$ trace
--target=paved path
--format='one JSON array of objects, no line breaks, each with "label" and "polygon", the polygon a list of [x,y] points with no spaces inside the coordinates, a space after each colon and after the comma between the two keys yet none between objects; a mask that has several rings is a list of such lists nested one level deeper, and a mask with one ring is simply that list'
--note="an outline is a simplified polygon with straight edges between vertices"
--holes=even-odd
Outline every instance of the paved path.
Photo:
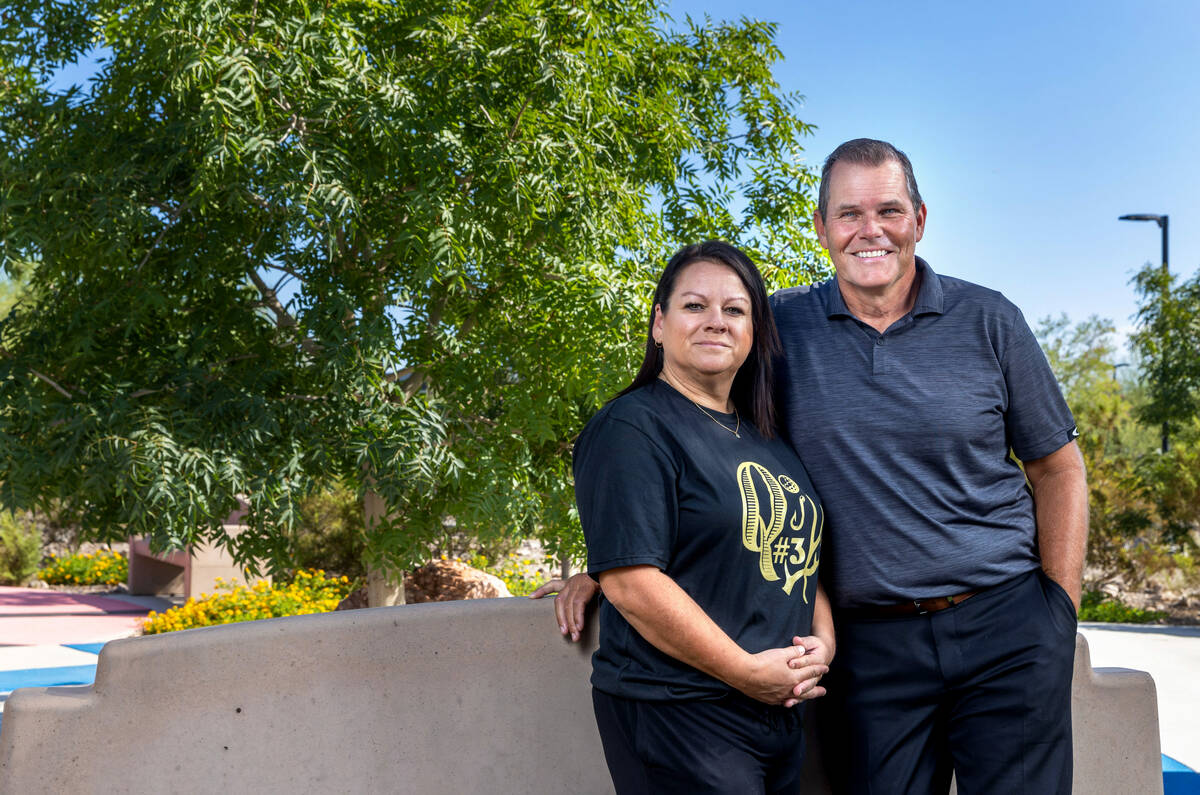
[{"label": "paved path", "polygon": [[66,593],[52,590],[0,587],[0,714],[8,693],[19,687],[89,684],[94,681],[97,656],[105,641],[135,635],[141,619],[151,610],[162,611],[172,606],[171,601],[161,598]]}]

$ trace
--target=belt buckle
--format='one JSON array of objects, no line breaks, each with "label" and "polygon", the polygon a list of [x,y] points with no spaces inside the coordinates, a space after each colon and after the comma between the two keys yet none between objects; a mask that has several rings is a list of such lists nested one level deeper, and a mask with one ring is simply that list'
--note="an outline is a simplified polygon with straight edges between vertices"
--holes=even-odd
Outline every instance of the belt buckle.
[{"label": "belt buckle", "polygon": [[913,604],[917,611],[917,615],[927,615],[929,612],[929,610],[922,607],[922,603],[921,600],[913,600]]}]

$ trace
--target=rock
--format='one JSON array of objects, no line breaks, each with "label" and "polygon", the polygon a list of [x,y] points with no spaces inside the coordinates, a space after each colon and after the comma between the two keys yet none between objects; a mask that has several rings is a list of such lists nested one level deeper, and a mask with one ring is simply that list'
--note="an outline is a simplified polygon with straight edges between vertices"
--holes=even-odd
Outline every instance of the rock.
[{"label": "rock", "polygon": [[[500,578],[456,560],[438,560],[427,564],[407,574],[405,578],[405,598],[407,603],[505,597],[512,596],[505,584]],[[349,610],[369,607],[366,586],[351,593],[338,604],[335,610]]]},{"label": "rock", "polygon": [[335,606],[335,611],[345,610],[360,609],[368,607],[367,588],[364,586],[350,593]]},{"label": "rock", "polygon": [[449,601],[465,599],[508,597],[512,596],[503,581],[495,576],[456,560],[438,560],[427,564],[408,574],[405,579],[405,594],[407,603],[418,603],[434,601]]}]

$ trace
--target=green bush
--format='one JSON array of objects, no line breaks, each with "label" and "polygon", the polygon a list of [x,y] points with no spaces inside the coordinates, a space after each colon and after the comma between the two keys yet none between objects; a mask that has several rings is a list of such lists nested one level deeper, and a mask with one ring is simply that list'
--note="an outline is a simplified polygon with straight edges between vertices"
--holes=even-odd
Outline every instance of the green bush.
[{"label": "green bush", "polygon": [[363,580],[366,574],[363,560],[365,547],[363,507],[352,490],[339,486],[310,496],[301,501],[298,526],[293,543],[292,563],[294,570],[322,570],[346,576],[352,580]]},{"label": "green bush", "polygon": [[126,581],[128,576],[128,562],[126,557],[110,549],[100,549],[91,553],[71,555],[63,558],[51,556],[47,564],[39,573],[39,579],[51,585],[116,585]]},{"label": "green bush", "polygon": [[[482,553],[475,553],[464,561],[469,565],[501,578],[513,596],[526,596],[534,591],[551,576],[540,570],[530,562],[520,560],[515,553],[510,553],[502,558],[491,561]],[[548,560],[543,563],[543,569],[550,570],[552,562]]]},{"label": "green bush", "polygon": [[[316,493],[301,501],[298,526],[293,539],[291,559],[293,571],[320,570],[347,577],[352,581],[364,581],[366,577],[364,558],[366,544],[362,504],[353,491],[339,485]],[[440,544],[430,550],[430,560],[454,558],[495,575],[504,581],[513,595],[522,596],[529,594],[549,578],[546,574],[538,572],[537,567],[521,561],[513,549],[516,541],[500,540],[485,545],[477,538],[450,532],[440,539]],[[548,570],[553,568],[548,560],[545,565]]]},{"label": "green bush", "polygon": [[1083,593],[1079,615],[1079,621],[1086,621],[1112,623],[1131,623],[1142,624],[1155,622],[1165,618],[1166,613],[1131,607],[1120,600],[1097,590],[1090,590]]},{"label": "green bush", "polygon": [[6,511],[0,513],[0,585],[24,585],[37,570],[41,557],[41,535],[37,526],[21,519]]}]

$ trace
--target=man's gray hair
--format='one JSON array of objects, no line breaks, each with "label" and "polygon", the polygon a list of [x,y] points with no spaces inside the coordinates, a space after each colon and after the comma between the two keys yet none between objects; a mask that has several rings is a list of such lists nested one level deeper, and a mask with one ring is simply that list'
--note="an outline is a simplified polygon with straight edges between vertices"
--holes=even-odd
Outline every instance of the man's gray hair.
[{"label": "man's gray hair", "polygon": [[829,196],[829,178],[834,164],[840,161],[861,165],[878,166],[890,161],[900,163],[904,173],[908,192],[914,211],[919,211],[923,201],[920,195],[911,162],[906,154],[888,142],[865,138],[861,138],[848,141],[838,146],[825,160],[822,171],[819,190],[818,209],[822,222],[826,221]]}]

